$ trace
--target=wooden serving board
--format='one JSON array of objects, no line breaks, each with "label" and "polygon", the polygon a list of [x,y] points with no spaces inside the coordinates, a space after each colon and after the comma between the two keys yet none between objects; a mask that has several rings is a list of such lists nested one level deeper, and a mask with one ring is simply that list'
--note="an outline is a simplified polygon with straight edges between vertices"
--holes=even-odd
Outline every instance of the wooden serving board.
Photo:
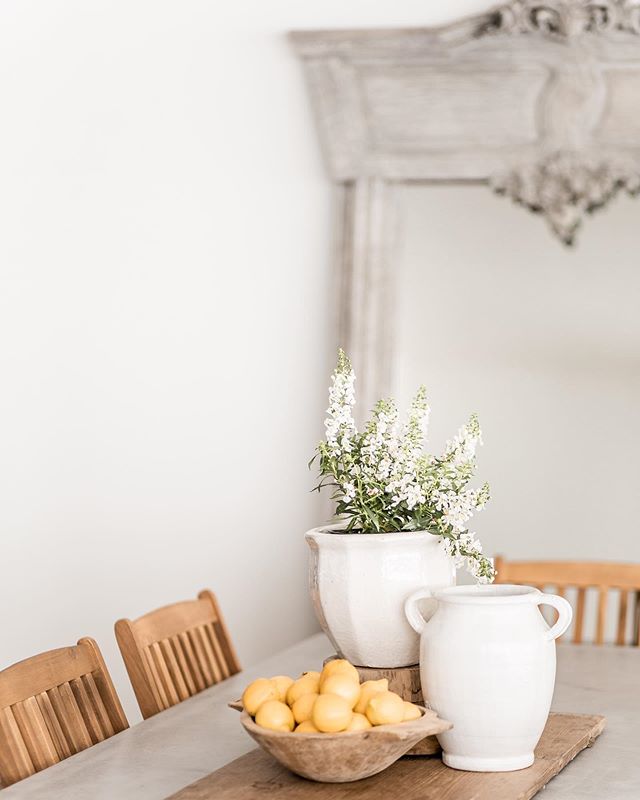
[{"label": "wooden serving board", "polygon": [[551,714],[537,748],[535,763],[527,769],[508,773],[478,773],[457,771],[444,766],[440,758],[403,758],[383,772],[370,778],[351,783],[329,784],[309,781],[292,774],[262,750],[255,749],[172,796],[169,800],[262,800],[267,797],[282,800],[376,800],[380,798],[402,796],[403,800],[529,800],[569,763],[580,751],[592,745],[605,727],[605,718],[600,716],[565,714]]}]

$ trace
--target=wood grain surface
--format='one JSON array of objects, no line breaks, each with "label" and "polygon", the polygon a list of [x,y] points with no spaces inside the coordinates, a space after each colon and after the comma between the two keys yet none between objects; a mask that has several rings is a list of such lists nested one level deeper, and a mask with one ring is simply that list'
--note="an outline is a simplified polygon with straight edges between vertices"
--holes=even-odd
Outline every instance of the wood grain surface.
[{"label": "wood grain surface", "polygon": [[97,644],[89,637],[80,640],[76,646],[46,651],[0,671],[0,785],[8,786],[47,768],[128,728],[128,723]]},{"label": "wood grain surface", "polygon": [[170,800],[260,800],[266,797],[276,797],[280,800],[310,800],[315,797],[324,800],[371,800],[402,795],[403,800],[529,800],[584,749],[592,745],[605,727],[605,717],[591,715],[551,714],[536,751],[536,762],[528,769],[507,773],[478,773],[457,771],[448,768],[437,758],[404,758],[380,774],[358,782],[338,784],[323,784],[305,780],[292,774],[261,750],[254,750],[171,796]]},{"label": "wood grain surface", "polygon": [[247,732],[264,750],[272,755],[279,763],[298,775],[315,781],[326,782],[354,782],[381,772],[403,756],[413,754],[413,747],[425,738],[449,730],[452,726],[450,722],[440,719],[434,711],[423,709],[423,716],[419,719],[392,725],[382,725],[359,731],[332,734],[324,733],[312,733],[292,736],[287,733],[269,730],[257,725],[245,711],[241,716],[241,723]]}]

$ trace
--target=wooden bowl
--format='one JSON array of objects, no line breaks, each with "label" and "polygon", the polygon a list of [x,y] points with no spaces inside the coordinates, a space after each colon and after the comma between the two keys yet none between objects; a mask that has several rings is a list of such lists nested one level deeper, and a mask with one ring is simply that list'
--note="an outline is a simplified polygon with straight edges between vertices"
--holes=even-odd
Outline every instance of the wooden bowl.
[{"label": "wooden bowl", "polygon": [[423,714],[420,719],[392,725],[377,726],[366,730],[334,734],[278,732],[258,726],[246,711],[241,712],[241,722],[248,734],[265,750],[288,769],[301,776],[315,781],[336,783],[360,780],[380,772],[390,766],[426,736],[443,732],[451,728],[451,723],[439,719],[434,711],[421,708]]}]

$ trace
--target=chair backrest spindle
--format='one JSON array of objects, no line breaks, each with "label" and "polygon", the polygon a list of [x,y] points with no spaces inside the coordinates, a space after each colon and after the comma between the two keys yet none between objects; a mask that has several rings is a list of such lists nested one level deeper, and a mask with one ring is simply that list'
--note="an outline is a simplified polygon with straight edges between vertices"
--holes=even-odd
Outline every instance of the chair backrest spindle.
[{"label": "chair backrest spindle", "polygon": [[127,728],[127,720],[108,673],[98,646],[92,638],[82,638],[76,646],[45,652],[13,665],[0,672],[0,781],[7,786],[50,766]]},{"label": "chair backrest spindle", "polygon": [[133,621],[125,619],[117,621],[115,628],[117,640],[144,719],[176,704],[240,671],[238,660],[215,597],[209,590],[202,590],[197,599],[178,603],[155,610]]},{"label": "chair backrest spindle", "polygon": [[605,642],[609,595],[612,590],[619,592],[615,638],[616,645],[624,645],[627,640],[626,634],[630,616],[632,632],[630,644],[638,646],[640,633],[640,565],[605,562],[510,562],[501,557],[496,557],[497,583],[516,583],[533,585],[543,591],[549,587],[565,598],[568,589],[576,589],[573,631],[573,643],[583,643],[586,599],[587,589],[596,590],[598,599],[594,641],[598,646]]}]

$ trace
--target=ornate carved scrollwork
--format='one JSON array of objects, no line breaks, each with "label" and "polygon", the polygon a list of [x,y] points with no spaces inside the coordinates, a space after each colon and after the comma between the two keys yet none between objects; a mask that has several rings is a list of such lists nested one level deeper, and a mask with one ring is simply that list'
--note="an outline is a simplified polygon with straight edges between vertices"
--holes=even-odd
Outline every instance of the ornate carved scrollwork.
[{"label": "ornate carved scrollwork", "polygon": [[496,31],[512,34],[537,32],[564,41],[563,56],[550,62],[549,78],[537,101],[536,111],[540,148],[538,153],[511,163],[502,174],[490,178],[489,183],[495,191],[508,196],[531,211],[543,214],[552,230],[566,244],[571,245],[584,216],[602,207],[622,189],[634,195],[640,193],[640,161],[630,155],[598,151],[597,132],[607,108],[609,94],[603,71],[593,57],[594,47],[587,39],[589,34],[623,30],[640,33],[640,0],[573,0],[549,0],[542,2],[531,0],[515,0],[497,10],[492,22]]},{"label": "ornate carved scrollwork", "polygon": [[538,33],[551,37],[566,38],[588,33],[599,33],[615,30],[622,30],[640,35],[640,2],[636,0],[587,0],[582,2],[569,0],[512,0],[512,2],[499,7],[491,13],[487,22],[477,31],[480,36],[493,33],[517,34]]},{"label": "ornate carved scrollwork", "polygon": [[566,245],[573,244],[575,234],[585,214],[591,213],[605,205],[621,188],[634,196],[640,192],[640,169],[629,164],[608,162],[586,158],[583,153],[558,152],[532,165],[527,165],[491,180],[491,187],[498,193],[503,194],[532,211],[544,214],[551,228]]},{"label": "ornate carved scrollwork", "polygon": [[504,0],[492,10],[436,29],[308,32],[297,35],[299,51],[305,59],[335,181],[348,183],[377,177],[389,182],[481,180],[523,206],[546,217],[553,232],[565,243],[571,243],[584,216],[606,204],[619,191],[640,192],[640,0]]}]

